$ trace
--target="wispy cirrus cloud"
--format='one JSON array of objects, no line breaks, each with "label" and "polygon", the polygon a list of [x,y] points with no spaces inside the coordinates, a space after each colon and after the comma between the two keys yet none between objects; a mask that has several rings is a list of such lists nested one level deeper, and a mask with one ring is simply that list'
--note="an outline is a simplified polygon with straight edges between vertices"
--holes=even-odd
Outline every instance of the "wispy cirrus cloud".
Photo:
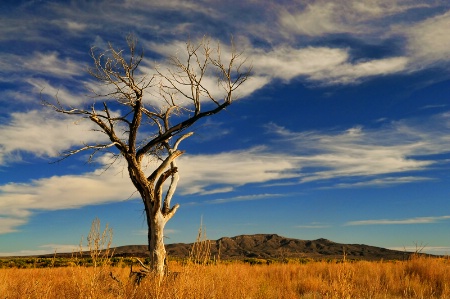
[{"label": "wispy cirrus cloud", "polygon": [[340,183],[336,184],[331,187],[324,187],[321,189],[340,188],[353,188],[376,187],[388,187],[393,185],[413,183],[424,181],[437,180],[434,178],[419,176],[400,176],[398,177],[387,177],[377,178],[365,181],[354,182],[346,183]]},{"label": "wispy cirrus cloud", "polygon": [[450,54],[448,49],[450,48],[450,37],[448,33],[448,29],[450,26],[450,11],[427,19],[412,26],[404,27],[400,29],[405,35],[408,41],[407,48],[414,60],[414,64],[421,68],[428,64],[433,64],[445,62],[450,62]]},{"label": "wispy cirrus cloud", "polygon": [[26,215],[24,215],[24,211],[21,211],[20,216],[21,216],[19,219],[18,215],[12,215],[8,213],[3,214],[5,215],[0,215],[0,234],[5,234],[9,233],[16,232],[20,226],[25,224],[29,221],[27,216],[31,213],[27,212],[26,211]]},{"label": "wispy cirrus cloud", "polygon": [[[390,184],[428,179],[420,176],[414,179],[410,177],[400,176],[393,177],[392,174],[399,174],[411,171],[418,171],[427,169],[437,162],[430,155],[449,153],[447,145],[449,141],[447,131],[450,125],[448,113],[443,113],[429,118],[425,123],[419,119],[402,120],[394,122],[376,129],[365,129],[358,126],[342,131],[318,132],[314,131],[306,132],[295,132],[273,124],[268,125],[268,129],[277,136],[276,142],[287,145],[286,149],[290,149],[290,155],[296,155],[302,168],[307,170],[302,171],[301,180],[303,182],[349,177],[368,178],[368,180],[361,180],[356,184],[377,184],[384,180],[386,184]],[[382,175],[387,177],[373,177]]]},{"label": "wispy cirrus cloud", "polygon": [[330,226],[330,225],[322,223],[317,222],[313,222],[309,224],[299,225],[295,226],[295,228],[306,229],[316,229],[329,228]]},{"label": "wispy cirrus cloud", "polygon": [[368,59],[352,62],[349,49],[328,47],[314,47],[310,46],[306,47],[296,48],[288,46],[278,45],[269,50],[253,48],[247,50],[248,60],[253,64],[253,71],[257,78],[261,78],[280,79],[287,82],[298,77],[303,77],[311,81],[321,82],[323,84],[353,84],[372,76],[381,76],[398,73],[403,71],[407,68],[408,62],[408,57],[390,57],[378,59]]},{"label": "wispy cirrus cloud", "polygon": [[[369,57],[359,63],[343,62],[322,72],[310,75],[309,79],[321,81],[326,84],[345,84],[357,82],[367,76],[376,76],[404,72],[408,73],[421,70],[443,63],[447,64],[450,60],[448,49],[450,45],[450,38],[446,31],[450,24],[450,5],[439,0],[426,2],[416,1],[387,1],[383,0],[371,1],[337,1],[319,0],[287,8],[280,8],[278,21],[282,32],[285,37],[300,36],[307,36],[314,40],[327,36],[341,34],[346,34],[357,37],[369,44],[380,44],[389,39],[405,40],[405,47],[391,46],[399,55],[374,59]],[[420,9],[422,13],[408,14],[406,12]],[[441,13],[436,14],[436,7],[441,7]],[[347,49],[352,49],[351,42]]]},{"label": "wispy cirrus cloud", "polygon": [[270,198],[282,197],[288,195],[282,194],[253,194],[251,195],[246,195],[238,196],[227,198],[222,198],[210,200],[205,201],[205,203],[212,204],[222,204],[232,202],[250,201],[259,200]]},{"label": "wispy cirrus cloud", "polygon": [[[121,201],[137,197],[136,192],[129,180],[128,175],[124,173],[120,163],[116,165],[114,170],[105,172],[101,169],[76,175],[71,175],[53,176],[46,178],[33,180],[26,183],[8,183],[0,186],[0,221],[1,233],[9,233],[19,230],[21,225],[27,223],[32,214],[36,211],[52,211],[66,209],[72,209],[90,205]],[[104,156],[105,164],[108,159]]]},{"label": "wispy cirrus cloud", "polygon": [[[394,21],[390,16],[397,15],[397,19],[402,19],[401,14],[412,9],[432,7],[433,3],[426,3],[415,1],[361,0],[363,1],[347,0],[332,1],[328,0],[320,0],[316,1],[308,1],[303,5],[298,5],[285,9],[280,9],[279,20],[281,27],[289,33],[316,37],[329,34],[346,33],[350,33],[363,36],[379,33],[389,27]],[[383,26],[378,26],[382,20]]]},{"label": "wispy cirrus cloud", "polygon": [[17,78],[18,75],[14,76],[14,74],[23,74],[28,73],[28,76],[34,75],[47,76],[54,76],[60,78],[69,78],[71,77],[85,75],[86,71],[86,65],[80,61],[76,61],[69,57],[62,58],[60,53],[56,51],[49,52],[34,52],[30,55],[4,54],[0,56],[0,74],[3,73],[2,80],[6,80],[9,78]]},{"label": "wispy cirrus cloud", "polygon": [[182,156],[177,163],[179,167],[180,175],[186,179],[182,180],[179,184],[182,194],[212,194],[222,192],[229,192],[233,190],[237,187],[251,183],[261,183],[298,177],[297,171],[298,167],[295,157],[286,157],[282,158],[279,154],[270,153],[266,147],[256,147],[250,149],[207,155],[190,155]]},{"label": "wispy cirrus cloud", "polygon": [[[55,253],[55,252],[60,253],[71,253],[75,252],[75,253],[80,251],[80,245],[62,244],[45,244],[39,246],[39,249],[33,250],[23,250],[12,252],[0,252],[0,256],[32,256],[48,254]],[[89,248],[81,246],[81,250],[84,251],[90,250]]]},{"label": "wispy cirrus cloud", "polygon": [[339,33],[348,32],[354,30],[353,28],[343,22],[344,16],[339,13],[339,4],[331,2],[323,1],[320,3],[308,4],[299,11],[294,13],[287,10],[282,10],[280,14],[280,25],[289,32],[297,34],[301,34],[309,36],[320,36],[324,34]]},{"label": "wispy cirrus cloud", "polygon": [[428,246],[428,244],[419,244],[416,246],[412,245],[404,246],[388,247],[388,249],[393,250],[402,251],[413,252],[417,252],[430,254],[437,255],[450,255],[450,247],[446,246]]},{"label": "wispy cirrus cloud", "polygon": [[344,224],[346,226],[354,226],[377,225],[403,225],[426,224],[430,224],[445,221],[450,219],[450,216],[435,216],[431,217],[419,217],[404,219],[380,219],[368,220],[350,221]]},{"label": "wispy cirrus cloud", "polygon": [[0,134],[2,137],[0,140],[0,165],[6,163],[7,158],[11,162],[11,158],[17,159],[21,152],[26,152],[41,157],[56,157],[62,152],[76,145],[83,145],[83,142],[99,142],[107,140],[100,133],[91,131],[94,127],[92,122],[84,121],[78,121],[80,119],[55,117],[55,113],[49,109],[47,110],[32,110],[28,112],[17,112],[11,114],[11,118],[8,123],[0,124]]}]

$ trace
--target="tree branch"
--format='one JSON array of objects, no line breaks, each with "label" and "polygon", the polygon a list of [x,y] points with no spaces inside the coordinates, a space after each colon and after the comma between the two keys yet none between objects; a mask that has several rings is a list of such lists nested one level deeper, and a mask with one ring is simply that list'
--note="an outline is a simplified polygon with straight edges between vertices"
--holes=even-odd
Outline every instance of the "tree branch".
[{"label": "tree branch", "polygon": [[[164,172],[159,178],[156,184],[155,185],[155,203],[153,208],[156,210],[161,208],[162,200],[162,188],[164,183],[168,178],[172,176],[172,179],[175,174],[176,174],[178,170],[177,167],[171,167],[171,168]],[[163,214],[164,214],[164,210],[166,207],[164,204]]]},{"label": "tree branch", "polygon": [[168,155],[168,156],[159,166],[147,179],[149,182],[153,184],[156,180],[156,179],[160,177],[164,171],[169,165],[173,161],[185,152],[177,150],[172,153]]},{"label": "tree branch", "polygon": [[212,115],[217,113],[224,109],[232,103],[228,101],[223,103],[214,109],[208,110],[181,122],[174,126],[173,126],[162,134],[158,135],[157,137],[153,139],[140,149],[139,149],[137,153],[137,157],[138,161],[142,160],[142,157],[154,147],[158,144],[168,140],[175,135],[181,132],[193,124],[200,119],[204,117]]}]

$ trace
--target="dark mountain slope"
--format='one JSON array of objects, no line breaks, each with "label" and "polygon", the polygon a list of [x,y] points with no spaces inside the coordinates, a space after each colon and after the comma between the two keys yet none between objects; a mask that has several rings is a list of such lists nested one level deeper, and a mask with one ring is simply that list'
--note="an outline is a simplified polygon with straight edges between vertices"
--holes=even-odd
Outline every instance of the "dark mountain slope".
[{"label": "dark mountain slope", "polygon": [[[359,244],[344,244],[336,243],[326,239],[308,240],[302,240],[283,237],[275,234],[257,234],[255,235],[243,235],[232,237],[224,237],[217,240],[211,240],[211,256],[218,258],[220,253],[220,259],[233,259],[256,258],[272,259],[277,258],[304,258],[325,259],[330,258],[342,259],[345,253],[347,259],[376,260],[399,260],[407,258],[411,253],[400,251],[396,251],[383,248]],[[131,246],[122,246],[115,249],[115,256],[148,256],[147,245],[133,245]],[[178,243],[166,245],[167,252],[170,257],[177,257],[181,258],[188,257],[193,244]]]}]

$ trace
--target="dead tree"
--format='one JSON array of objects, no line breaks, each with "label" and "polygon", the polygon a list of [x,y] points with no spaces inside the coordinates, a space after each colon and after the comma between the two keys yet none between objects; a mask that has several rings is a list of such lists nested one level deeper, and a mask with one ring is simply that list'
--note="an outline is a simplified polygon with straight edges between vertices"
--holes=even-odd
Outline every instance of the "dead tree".
[{"label": "dead tree", "polygon": [[[64,158],[83,151],[91,151],[89,161],[98,152],[112,152],[115,157],[122,158],[126,161],[129,177],[143,201],[148,227],[148,244],[151,262],[150,269],[163,276],[166,254],[163,233],[167,221],[173,217],[179,207],[178,203],[172,206],[171,200],[175,192],[179,178],[176,159],[184,153],[179,147],[181,141],[194,133],[187,130],[199,120],[222,111],[235,100],[235,92],[249,77],[251,68],[246,66],[245,59],[232,47],[225,61],[219,46],[212,47],[208,39],[203,39],[198,45],[188,42],[182,56],[170,56],[168,68],[164,69],[155,67],[155,73],[151,75],[139,73],[139,67],[143,60],[143,51],[136,51],[137,41],[134,36],[127,37],[128,52],[117,49],[110,44],[106,51],[100,53],[94,48],[90,49],[94,65],[88,72],[110,91],[103,93],[97,93],[94,98],[100,98],[104,101],[99,105],[95,99],[88,109],[63,105],[57,98],[53,103],[44,100],[44,104],[59,113],[79,116],[95,123],[97,130],[105,134],[109,141],[104,143],[86,144],[79,148],[64,153]],[[153,170],[148,171],[146,161],[149,157],[158,162]],[[219,90],[221,95],[217,96]]]}]

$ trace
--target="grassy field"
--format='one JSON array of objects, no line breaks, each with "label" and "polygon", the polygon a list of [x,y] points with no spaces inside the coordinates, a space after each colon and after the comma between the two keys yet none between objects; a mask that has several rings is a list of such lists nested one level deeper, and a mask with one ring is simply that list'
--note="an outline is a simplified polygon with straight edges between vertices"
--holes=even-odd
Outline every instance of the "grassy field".
[{"label": "grassy field", "polygon": [[[385,262],[341,262],[320,261],[304,263],[295,262],[285,263],[273,263],[269,265],[252,265],[240,262],[225,262],[208,265],[185,264],[173,261],[170,264],[170,269],[179,273],[176,277],[172,276],[165,277],[162,282],[157,278],[148,277],[138,286],[129,278],[130,268],[124,264],[116,266],[79,266],[74,262],[65,267],[33,268],[0,268],[0,298],[166,298],[310,298],[450,298],[450,260],[443,258],[417,257],[407,261]],[[111,272],[117,280],[110,277]]]}]

